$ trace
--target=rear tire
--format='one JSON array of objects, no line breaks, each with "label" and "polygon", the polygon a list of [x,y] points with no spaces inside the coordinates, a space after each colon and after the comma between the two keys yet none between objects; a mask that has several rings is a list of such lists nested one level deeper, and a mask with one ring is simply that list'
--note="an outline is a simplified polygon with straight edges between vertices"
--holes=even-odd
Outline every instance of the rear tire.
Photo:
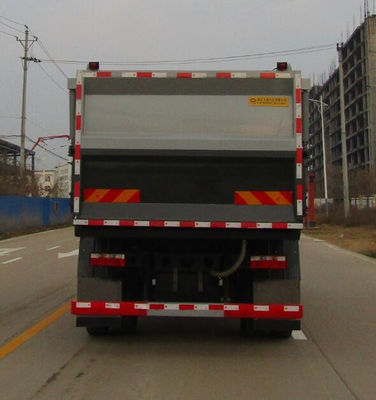
[{"label": "rear tire", "polygon": [[109,328],[107,327],[86,327],[87,333],[91,336],[100,337],[98,336],[103,336],[109,333]]}]

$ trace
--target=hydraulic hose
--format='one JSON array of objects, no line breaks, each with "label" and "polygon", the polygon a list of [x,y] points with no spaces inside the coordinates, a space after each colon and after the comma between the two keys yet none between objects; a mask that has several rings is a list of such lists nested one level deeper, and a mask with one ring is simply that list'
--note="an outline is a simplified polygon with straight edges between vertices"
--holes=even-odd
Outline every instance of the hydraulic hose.
[{"label": "hydraulic hose", "polygon": [[216,277],[219,278],[224,278],[229,276],[238,270],[238,269],[242,263],[245,257],[247,248],[247,242],[246,240],[242,240],[242,245],[240,253],[237,259],[232,266],[228,269],[224,271],[211,271],[211,275]]}]

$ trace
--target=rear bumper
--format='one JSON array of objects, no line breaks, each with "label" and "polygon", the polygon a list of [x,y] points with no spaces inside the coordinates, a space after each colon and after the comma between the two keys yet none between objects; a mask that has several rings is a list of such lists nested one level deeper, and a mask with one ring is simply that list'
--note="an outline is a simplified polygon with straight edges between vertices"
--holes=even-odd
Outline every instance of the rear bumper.
[{"label": "rear bumper", "polygon": [[97,219],[73,219],[73,225],[78,226],[106,226],[129,227],[168,228],[195,228],[228,229],[295,229],[299,230],[303,229],[303,223],[278,222],[272,222],[268,223],[264,222],[253,222],[249,221],[247,222],[213,221],[176,221],[154,220],[139,220]]},{"label": "rear bumper", "polygon": [[214,303],[210,304],[206,303],[164,303],[132,302],[112,302],[96,301],[92,302],[82,301],[73,301],[71,304],[71,313],[78,316],[110,316],[114,317],[119,316],[150,316],[173,317],[206,317],[229,318],[247,318],[265,320],[300,320],[303,316],[303,306],[300,304],[236,304]]},{"label": "rear bumper", "polygon": [[75,227],[75,235],[81,237],[111,237],[134,238],[180,238],[185,240],[189,238],[194,239],[208,238],[215,239],[233,239],[288,240],[299,240],[300,234],[303,224],[299,222],[254,222],[250,221],[246,222],[197,220],[193,221],[183,220],[133,220],[105,219],[76,219],[72,220]]}]

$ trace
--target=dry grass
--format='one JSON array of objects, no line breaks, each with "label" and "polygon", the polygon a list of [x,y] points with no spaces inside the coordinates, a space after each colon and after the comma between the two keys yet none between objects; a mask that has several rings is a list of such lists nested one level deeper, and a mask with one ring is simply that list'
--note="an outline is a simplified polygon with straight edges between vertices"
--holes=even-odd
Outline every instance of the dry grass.
[{"label": "dry grass", "polygon": [[343,225],[348,227],[365,226],[372,226],[376,227],[376,209],[374,208],[358,209],[351,207],[349,216],[345,219],[343,212],[343,206],[340,204],[331,206],[329,216],[326,216],[322,209],[316,213],[316,223],[319,225],[327,224],[332,225]]},{"label": "dry grass", "polygon": [[354,227],[338,225],[332,225],[322,224],[315,228],[307,229],[303,232],[308,235],[315,238],[324,240],[335,245],[345,249],[376,258],[376,228],[371,226],[356,226]]}]

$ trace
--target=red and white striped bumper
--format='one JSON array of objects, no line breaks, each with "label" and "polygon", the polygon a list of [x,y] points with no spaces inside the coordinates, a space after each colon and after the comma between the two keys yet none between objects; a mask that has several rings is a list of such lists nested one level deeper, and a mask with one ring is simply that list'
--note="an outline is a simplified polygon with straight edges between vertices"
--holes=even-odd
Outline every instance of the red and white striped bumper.
[{"label": "red and white striped bumper", "polygon": [[154,316],[177,317],[216,317],[239,318],[270,319],[291,319],[298,320],[303,318],[303,306],[300,304],[291,304],[287,305],[275,304],[261,305],[263,304],[252,304],[194,303],[159,303],[137,302],[108,302],[96,301],[92,302],[72,301],[71,306],[71,311],[73,315],[88,316]]},{"label": "red and white striped bumper", "polygon": [[299,230],[303,229],[303,223],[273,222],[236,222],[214,221],[182,221],[148,220],[120,220],[98,219],[79,219],[75,218],[73,221],[73,225],[78,226],[113,226],[139,228],[137,227],[160,228],[183,228],[228,229],[279,229],[286,230],[295,229]]}]

